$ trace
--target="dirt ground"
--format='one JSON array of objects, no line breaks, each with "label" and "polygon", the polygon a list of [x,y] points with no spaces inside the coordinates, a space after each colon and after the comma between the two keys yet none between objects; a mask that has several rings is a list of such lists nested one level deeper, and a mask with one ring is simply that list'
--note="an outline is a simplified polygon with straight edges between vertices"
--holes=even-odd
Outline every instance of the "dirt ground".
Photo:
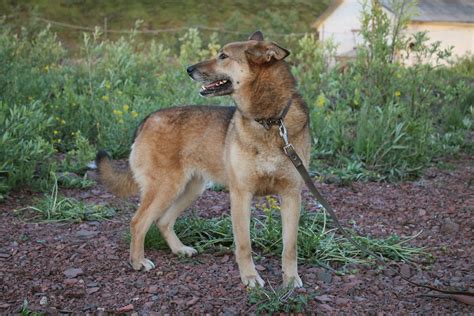
[{"label": "dirt ground", "polygon": [[[122,205],[121,210],[112,220],[98,222],[37,224],[25,222],[13,214],[13,210],[28,205],[36,194],[25,190],[13,193],[0,206],[0,313],[19,313],[25,300],[29,301],[29,310],[50,313],[81,313],[120,312],[146,314],[185,313],[252,313],[257,307],[248,303],[247,292],[240,282],[237,267],[232,254],[201,253],[194,259],[179,258],[166,251],[147,251],[147,256],[155,262],[156,268],[148,273],[132,271],[128,264],[128,245],[124,237],[137,200],[120,201],[99,185],[89,190],[66,190],[61,192],[87,202]],[[383,237],[395,233],[404,237],[423,231],[411,244],[424,247],[437,258],[432,266],[419,269],[413,266],[403,265],[403,273],[412,277],[416,281],[429,281],[436,285],[474,290],[474,269],[472,260],[474,252],[474,178],[472,157],[464,157],[444,164],[452,168],[429,168],[418,181],[395,184],[381,183],[356,183],[345,187],[321,183],[316,184],[337,211],[343,223],[354,228],[361,234]],[[377,272],[365,266],[358,266],[359,272],[354,275],[338,276],[317,266],[300,265],[299,270],[305,286],[297,291],[310,297],[306,310],[323,314],[345,313],[368,314],[384,313],[409,314],[474,314],[474,307],[450,300],[423,296],[428,291],[412,287],[398,277],[386,272]],[[229,213],[228,193],[208,191],[192,206],[193,212],[207,218]],[[280,257],[265,257],[255,262],[263,278],[275,288],[281,283]],[[315,203],[306,191],[304,198],[309,208],[315,208]]]}]

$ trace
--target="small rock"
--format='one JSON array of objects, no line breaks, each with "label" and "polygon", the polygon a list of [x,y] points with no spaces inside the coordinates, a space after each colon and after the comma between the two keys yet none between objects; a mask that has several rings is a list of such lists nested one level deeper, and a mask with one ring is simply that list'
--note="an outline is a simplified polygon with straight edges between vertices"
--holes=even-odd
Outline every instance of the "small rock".
[{"label": "small rock", "polygon": [[400,273],[403,277],[408,278],[411,276],[411,270],[409,265],[405,264],[403,264],[400,268]]},{"label": "small rock", "polygon": [[155,294],[157,292],[158,288],[158,287],[153,285],[153,286],[148,287],[146,291],[147,293],[151,294]]},{"label": "small rock", "polygon": [[320,308],[325,310],[329,312],[331,312],[335,310],[330,306],[326,304],[322,304],[318,306],[320,307]]},{"label": "small rock", "polygon": [[65,285],[69,285],[70,286],[74,285],[79,281],[76,279],[64,279],[63,282]]},{"label": "small rock", "polygon": [[264,266],[260,265],[256,265],[255,268],[257,271],[265,271],[266,269]]},{"label": "small rock", "polygon": [[225,263],[228,262],[230,257],[227,255],[226,255],[221,259],[221,263]]},{"label": "small rock", "polygon": [[134,305],[133,304],[129,304],[127,305],[122,307],[118,309],[117,308],[117,312],[129,312],[133,310],[134,309]]},{"label": "small rock", "polygon": [[87,288],[86,291],[86,293],[90,295],[91,294],[95,293],[95,292],[99,291],[100,288],[98,287],[90,287],[92,288]]},{"label": "small rock", "polygon": [[418,211],[418,215],[421,216],[425,216],[426,214],[426,210],[422,209],[419,209]]},{"label": "small rock", "polygon": [[138,288],[143,288],[145,286],[145,282],[143,280],[139,279],[138,280],[134,282],[134,286]]},{"label": "small rock", "polygon": [[187,307],[188,306],[191,306],[197,303],[199,299],[199,297],[193,297],[192,299],[186,302]]},{"label": "small rock", "polygon": [[45,296],[43,296],[40,300],[39,304],[42,306],[46,306],[48,303],[48,298]]},{"label": "small rock", "polygon": [[338,305],[346,305],[348,304],[350,300],[345,298],[341,298],[339,297],[335,299],[335,304]]},{"label": "small rock", "polygon": [[332,279],[332,274],[327,271],[323,269],[320,269],[316,274],[318,279],[326,283],[331,283]]},{"label": "small rock", "polygon": [[0,253],[0,258],[5,259],[10,257],[10,254],[6,253]]},{"label": "small rock", "polygon": [[82,229],[75,233],[76,237],[86,239],[94,237],[94,236],[98,235],[98,232],[94,231],[90,231]]},{"label": "small rock", "polygon": [[459,224],[456,223],[452,221],[452,220],[448,218],[441,225],[440,232],[444,234],[448,234],[457,232],[459,229]]},{"label": "small rock", "polygon": [[70,268],[63,272],[63,273],[68,279],[72,279],[77,277],[78,276],[83,274],[83,270],[80,268]]}]

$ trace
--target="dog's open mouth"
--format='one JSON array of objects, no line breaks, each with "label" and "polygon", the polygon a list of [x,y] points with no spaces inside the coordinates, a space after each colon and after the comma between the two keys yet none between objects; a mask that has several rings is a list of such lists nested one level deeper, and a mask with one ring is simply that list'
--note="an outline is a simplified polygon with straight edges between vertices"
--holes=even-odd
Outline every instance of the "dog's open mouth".
[{"label": "dog's open mouth", "polygon": [[206,84],[201,87],[200,93],[202,96],[219,95],[224,95],[231,94],[232,92],[232,82],[228,79],[220,79],[207,84]]}]

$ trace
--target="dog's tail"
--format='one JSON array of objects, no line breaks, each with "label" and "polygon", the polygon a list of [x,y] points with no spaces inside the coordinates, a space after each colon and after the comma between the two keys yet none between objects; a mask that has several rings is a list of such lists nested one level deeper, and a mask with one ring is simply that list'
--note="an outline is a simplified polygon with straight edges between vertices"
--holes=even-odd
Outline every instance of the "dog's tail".
[{"label": "dog's tail", "polygon": [[138,192],[139,188],[133,177],[131,170],[121,171],[117,170],[113,165],[110,157],[108,153],[104,150],[100,150],[96,156],[96,165],[98,169],[100,181],[106,186],[109,191],[120,197],[127,197],[132,195]]}]

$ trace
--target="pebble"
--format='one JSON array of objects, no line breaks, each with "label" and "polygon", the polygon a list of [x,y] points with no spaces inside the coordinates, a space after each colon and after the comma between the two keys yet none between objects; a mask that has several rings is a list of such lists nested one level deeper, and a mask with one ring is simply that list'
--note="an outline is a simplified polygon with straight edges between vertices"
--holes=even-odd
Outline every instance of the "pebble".
[{"label": "pebble", "polygon": [[191,306],[195,304],[199,301],[200,298],[198,297],[193,297],[192,299],[186,302],[187,307],[188,306]]},{"label": "pebble", "polygon": [[94,237],[94,236],[98,235],[98,232],[94,231],[84,230],[82,229],[75,233],[76,237],[86,239]]},{"label": "pebble", "polygon": [[100,288],[98,287],[90,287],[92,288],[87,288],[86,291],[86,293],[90,295],[91,294],[95,293],[95,292],[99,291]]},{"label": "pebble", "polygon": [[403,277],[408,278],[411,276],[411,269],[409,265],[408,264],[405,264],[401,265],[400,269],[400,273]]},{"label": "pebble", "polygon": [[457,232],[459,229],[459,224],[458,224],[449,219],[450,218],[446,219],[442,225],[441,224],[440,232],[444,234],[448,234]]},{"label": "pebble", "polygon": [[331,283],[332,279],[332,274],[327,271],[324,269],[320,269],[316,274],[318,279],[326,283]]},{"label": "pebble", "polygon": [[42,296],[44,297],[41,297],[39,304],[42,306],[46,306],[48,303],[48,298],[46,296]]},{"label": "pebble", "polygon": [[63,273],[67,278],[72,279],[77,277],[78,276],[83,274],[83,270],[80,268],[70,268],[63,272]]},{"label": "pebble", "polygon": [[134,309],[134,305],[133,304],[129,304],[127,305],[117,309],[117,312],[121,313],[120,312],[124,313],[125,312],[129,312],[133,310]]}]

